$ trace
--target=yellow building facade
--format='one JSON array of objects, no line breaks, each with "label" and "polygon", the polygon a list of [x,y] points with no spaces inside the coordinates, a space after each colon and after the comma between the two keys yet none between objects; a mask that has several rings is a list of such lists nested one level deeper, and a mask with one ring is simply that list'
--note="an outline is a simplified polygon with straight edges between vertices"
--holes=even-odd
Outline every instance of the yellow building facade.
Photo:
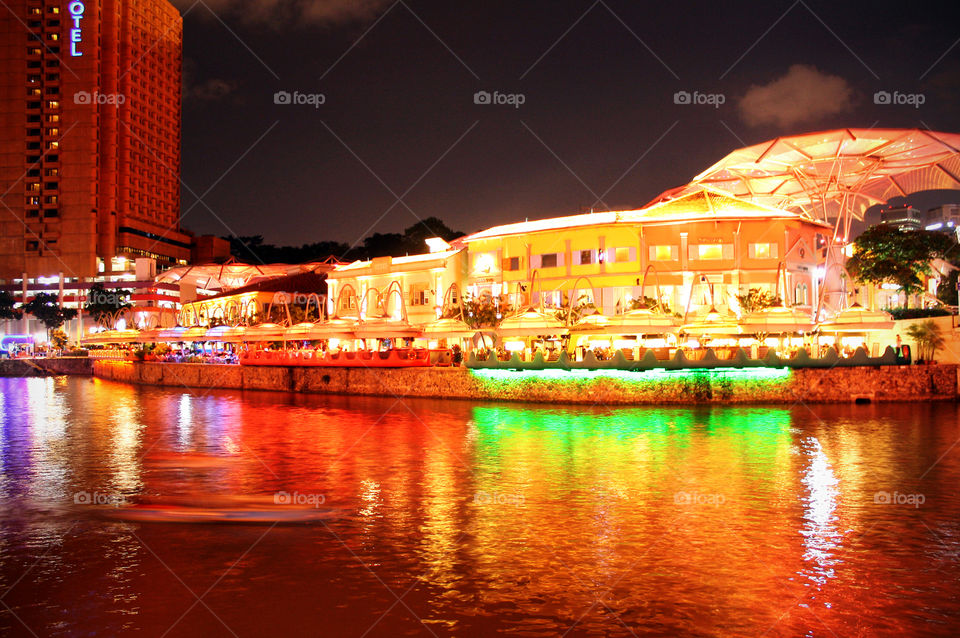
[{"label": "yellow building facade", "polygon": [[[816,308],[819,265],[822,261],[822,248],[833,229],[829,226],[789,212],[754,204],[705,188],[693,194],[638,210],[577,215],[495,227],[463,238],[469,256],[466,295],[506,295],[512,307],[542,302],[547,308],[571,302],[592,302],[602,314],[612,315],[627,309],[632,299],[657,298],[674,313],[694,315],[714,307],[740,314],[736,296],[754,288],[779,293],[786,304],[811,312]],[[646,289],[642,290],[646,271]]]}]

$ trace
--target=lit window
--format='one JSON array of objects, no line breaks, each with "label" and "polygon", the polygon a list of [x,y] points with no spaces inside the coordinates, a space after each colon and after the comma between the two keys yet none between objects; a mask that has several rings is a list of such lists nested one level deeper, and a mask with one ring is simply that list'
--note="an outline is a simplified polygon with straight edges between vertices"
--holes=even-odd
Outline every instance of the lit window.
[{"label": "lit window", "polygon": [[755,244],[750,244],[749,251],[750,258],[757,259],[771,259],[777,257],[777,245],[772,243],[753,243]]},{"label": "lit window", "polygon": [[676,254],[676,247],[669,245],[654,245],[650,247],[650,261],[671,261],[676,259],[675,252]]},{"label": "lit window", "polygon": [[616,247],[614,254],[614,262],[619,263],[627,262],[631,261],[631,251],[629,247]]},{"label": "lit window", "polygon": [[698,244],[698,258],[702,260],[718,260],[723,259],[723,244]]}]

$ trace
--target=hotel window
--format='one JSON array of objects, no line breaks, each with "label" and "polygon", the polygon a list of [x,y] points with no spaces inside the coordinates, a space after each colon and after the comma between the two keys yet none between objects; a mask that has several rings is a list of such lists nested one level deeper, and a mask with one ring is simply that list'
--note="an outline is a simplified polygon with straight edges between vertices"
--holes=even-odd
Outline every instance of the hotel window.
[{"label": "hotel window", "polygon": [[28,183],[26,186],[26,190],[29,191],[40,191],[40,184],[38,183]]},{"label": "hotel window", "polygon": [[505,271],[520,271],[520,257],[509,257],[503,259],[502,269]]},{"label": "hotel window", "polygon": [[748,248],[749,258],[754,259],[773,259],[778,257],[778,247],[776,243],[751,243]]},{"label": "hotel window", "polygon": [[27,96],[38,96],[42,95],[42,91],[39,87],[36,87],[32,88],[28,88],[27,91]]},{"label": "hotel window", "polygon": [[37,251],[39,248],[39,242],[37,241],[30,241],[26,242],[26,250],[29,251]]},{"label": "hotel window", "polygon": [[574,254],[578,256],[580,265],[589,265],[594,263],[594,250],[580,250]]},{"label": "hotel window", "polygon": [[649,261],[676,261],[678,258],[679,247],[675,245],[653,245],[649,247]]}]

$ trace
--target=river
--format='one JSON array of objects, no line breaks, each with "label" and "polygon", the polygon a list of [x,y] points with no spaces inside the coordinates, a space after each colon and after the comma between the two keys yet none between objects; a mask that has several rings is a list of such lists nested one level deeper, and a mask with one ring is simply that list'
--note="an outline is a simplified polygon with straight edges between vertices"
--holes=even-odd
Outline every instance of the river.
[{"label": "river", "polygon": [[[291,636],[483,636],[509,632],[524,636],[757,636],[951,635],[960,624],[960,409],[955,403],[619,408],[323,396],[132,386],[90,378],[0,379],[0,635]],[[319,520],[243,523],[125,520],[123,513],[148,503],[218,503],[225,499],[271,504],[279,513],[290,504],[324,514]]]}]

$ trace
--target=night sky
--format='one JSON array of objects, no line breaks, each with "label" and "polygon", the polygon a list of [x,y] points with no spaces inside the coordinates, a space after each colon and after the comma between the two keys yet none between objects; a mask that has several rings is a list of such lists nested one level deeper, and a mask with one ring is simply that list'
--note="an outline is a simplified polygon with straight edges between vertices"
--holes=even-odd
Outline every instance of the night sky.
[{"label": "night sky", "polygon": [[[268,242],[295,244],[325,240],[353,243],[372,232],[397,232],[423,218],[437,216],[454,228],[468,232],[502,223],[595,210],[637,208],[668,188],[683,184],[734,149],[778,136],[840,127],[916,127],[960,133],[960,14],[954,2],[895,2],[777,1],[773,2],[469,1],[175,0],[184,17],[183,225],[197,233],[263,235]],[[921,105],[874,105],[875,91],[923,95]],[[275,94],[281,90],[316,103],[322,93],[323,104],[275,104]],[[723,104],[674,104],[676,91],[699,92],[701,99]],[[522,104],[474,104],[479,90]],[[960,201],[959,192],[944,201]]]}]

